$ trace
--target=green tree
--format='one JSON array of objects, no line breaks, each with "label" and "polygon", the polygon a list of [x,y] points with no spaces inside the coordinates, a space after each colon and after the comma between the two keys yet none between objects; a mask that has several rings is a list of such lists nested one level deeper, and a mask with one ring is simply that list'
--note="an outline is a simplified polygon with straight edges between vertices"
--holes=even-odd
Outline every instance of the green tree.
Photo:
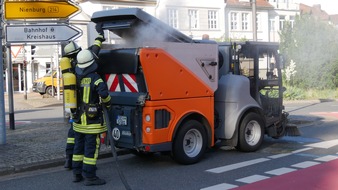
[{"label": "green tree", "polygon": [[280,33],[281,41],[281,51],[286,57],[286,67],[292,60],[296,63],[297,72],[293,78],[292,84],[298,87],[305,89],[315,88],[316,89],[331,89],[338,86],[338,40],[338,30],[326,22],[318,20],[310,15],[302,15],[296,17],[293,27],[288,22]]}]

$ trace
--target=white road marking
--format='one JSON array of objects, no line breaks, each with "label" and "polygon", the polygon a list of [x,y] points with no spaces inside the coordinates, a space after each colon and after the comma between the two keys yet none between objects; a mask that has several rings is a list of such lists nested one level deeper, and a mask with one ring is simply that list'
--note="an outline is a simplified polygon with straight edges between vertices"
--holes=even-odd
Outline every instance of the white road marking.
[{"label": "white road marking", "polygon": [[325,156],[318,158],[314,159],[317,161],[321,161],[326,162],[337,159],[338,157],[338,156],[328,155],[326,156]]},{"label": "white road marking", "polygon": [[283,153],[281,154],[274,155],[272,156],[268,156],[268,158],[275,159],[288,156],[292,154],[293,153]]},{"label": "white road marking", "polygon": [[202,190],[225,190],[232,189],[238,187],[237,185],[227,184],[228,183],[224,183],[220,184],[212,186],[205,188],[200,189]]},{"label": "white road marking", "polygon": [[301,152],[308,151],[306,150],[310,150],[313,148],[305,148],[297,150],[296,150],[289,153],[284,153],[271,156],[270,156],[267,158],[275,159],[287,156]]},{"label": "white road marking", "polygon": [[237,179],[236,181],[240,182],[247,183],[247,184],[252,183],[266,179],[270,178],[269,177],[261,175],[251,175],[253,176],[249,176],[244,178]]},{"label": "white road marking", "polygon": [[[293,151],[289,153],[286,153],[269,156],[266,158],[260,158],[229,165],[224,166],[211,169],[205,171],[215,173],[221,173],[233,170],[252,165],[260,163],[274,159],[280,158],[294,154],[295,154],[316,148],[325,148],[327,149],[334,146],[338,145],[338,140],[333,140],[327,141],[305,145],[310,147]],[[307,161],[292,165],[292,167],[301,168],[301,169],[313,166],[321,163],[315,161],[319,161],[326,162],[333,160],[338,159],[338,156],[332,155],[328,155],[321,157],[317,158],[313,161]],[[258,175],[250,176],[238,179],[236,181],[245,183],[249,184],[250,183],[270,178],[268,176]],[[235,185],[224,183],[212,186],[201,189],[202,190],[224,190],[233,189],[239,186]],[[266,174],[275,175],[281,175],[292,172],[298,169],[283,167],[265,172]]]},{"label": "white road marking", "polygon": [[338,145],[338,140],[332,140],[328,141],[325,141],[317,143],[309,144],[304,146],[307,146],[315,148],[323,148],[327,149],[332,147]]},{"label": "white road marking", "polygon": [[234,164],[224,166],[211,169],[205,171],[209,172],[216,173],[221,173],[237,169],[248,166],[267,161],[271,160],[270,159],[264,158],[258,158],[260,159],[256,159],[242,162]]},{"label": "white road marking", "polygon": [[300,163],[292,165],[291,164],[292,167],[301,168],[307,168],[321,163],[317,162],[309,161],[305,161]]},{"label": "white road marking", "polygon": [[268,171],[264,173],[266,173],[272,175],[280,175],[295,171],[298,169],[295,169],[289,168],[284,167],[277,169]]}]

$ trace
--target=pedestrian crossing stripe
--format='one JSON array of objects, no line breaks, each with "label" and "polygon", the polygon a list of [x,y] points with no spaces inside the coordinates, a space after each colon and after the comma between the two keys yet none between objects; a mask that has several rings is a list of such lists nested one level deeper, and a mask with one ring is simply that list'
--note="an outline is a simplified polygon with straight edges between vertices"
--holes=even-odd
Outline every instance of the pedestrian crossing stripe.
[{"label": "pedestrian crossing stripe", "polygon": [[[242,162],[211,169],[207,170],[207,172],[218,173],[222,173],[227,171],[236,170],[235,166],[236,167],[240,168],[252,165],[271,160],[298,153],[316,148],[326,148],[331,147],[337,145],[336,142],[338,140],[333,140],[329,141],[324,141],[320,143],[315,143],[307,145],[314,148],[305,148],[293,151],[289,154],[286,154],[282,156],[275,156],[277,157],[270,156],[267,158],[260,158]],[[278,176],[296,171],[300,169],[304,169],[313,166],[321,164],[324,162],[329,162],[338,159],[338,152],[337,155],[328,155],[317,158],[312,161],[306,161],[291,165],[290,167],[284,167],[264,172],[265,174]],[[237,179],[235,181],[243,183],[249,184],[260,181],[271,178],[269,176],[257,174]],[[200,190],[226,190],[235,188],[240,186],[234,184],[226,183],[222,183],[203,188]]]}]

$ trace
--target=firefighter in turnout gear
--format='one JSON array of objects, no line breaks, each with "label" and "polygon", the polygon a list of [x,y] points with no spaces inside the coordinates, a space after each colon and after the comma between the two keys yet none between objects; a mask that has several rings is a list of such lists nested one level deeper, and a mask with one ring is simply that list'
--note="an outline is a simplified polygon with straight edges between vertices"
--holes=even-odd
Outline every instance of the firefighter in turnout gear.
[{"label": "firefighter in turnout gear", "polygon": [[[76,43],[72,41],[64,47],[65,57],[69,59],[62,58],[61,62],[60,63],[62,71],[62,74],[65,75],[66,73],[70,73],[75,74],[76,58],[77,54],[81,51],[81,47],[76,44]],[[68,169],[72,169],[72,160],[74,145],[75,141],[73,128],[72,119],[72,113],[76,111],[74,110],[69,110],[70,114],[71,114],[70,119],[70,127],[68,131],[67,137],[66,154],[66,159],[64,167]],[[69,62],[71,63],[66,63]]]},{"label": "firefighter in turnout gear", "polygon": [[74,177],[73,181],[78,182],[85,178],[84,185],[100,185],[105,184],[105,180],[101,179],[96,176],[96,164],[100,143],[100,134],[106,131],[107,128],[103,114],[103,110],[101,106],[106,106],[106,108],[110,109],[111,99],[107,85],[100,76],[100,75],[95,72],[98,66],[96,62],[95,55],[89,50],[81,50],[77,56],[77,65],[75,69],[77,79],[78,105],[73,124],[73,128],[75,133],[75,144],[72,163]]},{"label": "firefighter in turnout gear", "polygon": [[[62,64],[61,63],[62,74],[69,73],[75,74],[75,68],[77,64],[76,56],[82,49],[78,44],[73,41],[70,41],[64,48],[64,57],[69,58],[67,59],[62,58],[61,61],[70,61],[70,63],[66,63],[64,67],[66,67],[64,69]],[[75,114],[76,110],[77,109],[69,109],[71,110],[66,110],[66,112],[70,113],[70,127],[68,132],[66,150],[66,160],[64,166],[64,167],[68,169],[72,169],[72,161],[74,145],[75,141],[74,137],[73,124],[73,114]],[[87,49],[90,49],[97,56],[101,48],[102,42],[105,41],[104,34],[102,27],[102,23],[101,25],[100,23],[96,25],[96,29],[98,33],[98,35],[94,42],[92,46]],[[76,102],[72,102],[72,104],[75,103],[76,105]],[[66,105],[69,102],[65,102]],[[66,101],[67,97],[65,97]],[[75,101],[77,101],[76,98]]]}]

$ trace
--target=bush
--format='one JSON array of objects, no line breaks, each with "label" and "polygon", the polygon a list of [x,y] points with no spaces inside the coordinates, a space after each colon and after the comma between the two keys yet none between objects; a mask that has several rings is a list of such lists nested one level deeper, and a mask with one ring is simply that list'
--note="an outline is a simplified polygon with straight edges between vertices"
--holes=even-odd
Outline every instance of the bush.
[{"label": "bush", "polygon": [[286,90],[283,94],[284,101],[285,100],[305,100],[324,99],[337,99],[338,97],[338,89],[326,89],[322,90],[314,89],[304,89],[291,86],[287,86],[286,89]]},{"label": "bush", "polygon": [[328,89],[320,90],[311,89],[306,91],[306,97],[304,98],[309,99],[336,99],[338,96],[338,94],[337,90]]},{"label": "bush", "polygon": [[302,100],[306,98],[305,91],[295,87],[289,86],[290,87],[286,87],[286,91],[283,94],[284,100]]}]

